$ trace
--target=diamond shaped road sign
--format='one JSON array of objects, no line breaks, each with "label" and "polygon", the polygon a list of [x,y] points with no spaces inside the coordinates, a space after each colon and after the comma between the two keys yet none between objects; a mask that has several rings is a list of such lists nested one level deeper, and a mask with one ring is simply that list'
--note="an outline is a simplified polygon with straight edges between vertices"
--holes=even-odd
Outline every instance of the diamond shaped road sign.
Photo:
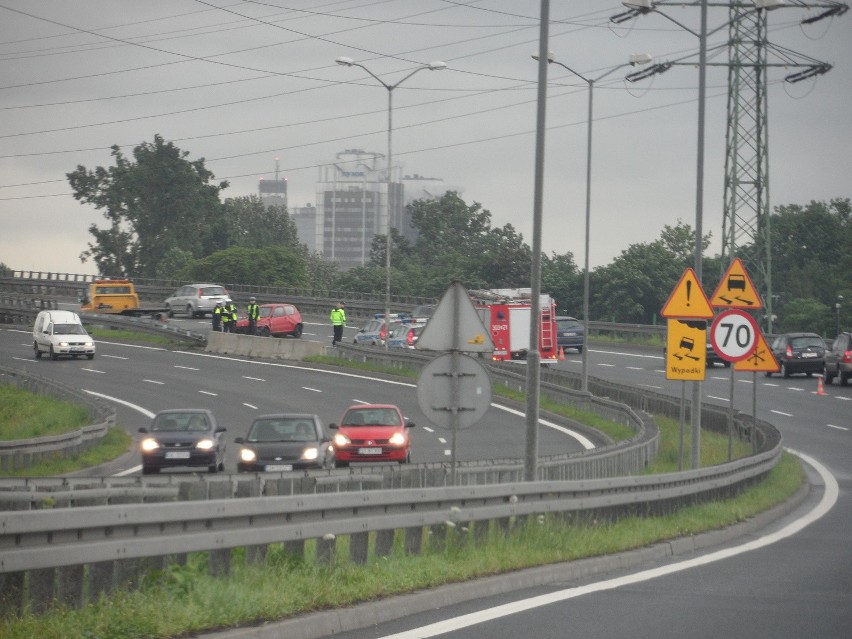
[{"label": "diamond shaped road sign", "polygon": [[489,353],[493,352],[494,346],[490,334],[483,324],[465,288],[458,282],[454,282],[444,294],[416,343],[415,348],[420,350]]}]

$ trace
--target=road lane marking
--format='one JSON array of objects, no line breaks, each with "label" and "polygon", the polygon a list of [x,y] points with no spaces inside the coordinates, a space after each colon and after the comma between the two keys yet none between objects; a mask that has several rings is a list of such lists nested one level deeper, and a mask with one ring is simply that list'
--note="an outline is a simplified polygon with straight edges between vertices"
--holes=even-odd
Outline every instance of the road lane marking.
[{"label": "road lane marking", "polygon": [[603,367],[615,367],[615,364],[603,363],[597,363],[596,365]]},{"label": "road lane marking", "polygon": [[119,356],[106,354],[102,354],[98,357],[115,359],[122,360],[127,360],[130,358],[123,356]]},{"label": "road lane marking", "polygon": [[211,392],[202,390],[197,391],[201,394],[203,394],[211,396],[218,396],[218,393]]},{"label": "road lane marking", "polygon": [[789,413],[784,412],[772,409],[771,408],[770,412],[780,415],[788,417],[792,417],[793,415]]},{"label": "road lane marking", "polygon": [[101,371],[96,369],[86,368],[82,368],[80,369],[89,372],[100,374],[106,374],[106,371]]},{"label": "road lane marking", "polygon": [[253,381],[266,382],[266,380],[267,379],[248,376],[241,376],[245,379]]},{"label": "road lane marking", "polygon": [[179,365],[174,365],[174,368],[189,370],[195,371],[199,371],[201,369],[192,367]]},{"label": "road lane marking", "polygon": [[385,635],[381,639],[426,639],[494,620],[593,593],[612,590],[706,565],[765,547],[794,535],[829,512],[837,502],[839,491],[837,480],[827,469],[814,459],[800,452],[789,450],[814,468],[825,484],[825,490],[819,503],[808,513],[776,531],[736,546],[723,549],[679,562],[589,584],[564,589],[542,595],[516,601],[437,622],[390,635]]},{"label": "road lane marking", "polygon": [[318,393],[322,393],[323,392],[322,390],[309,387],[301,387],[305,390]]},{"label": "road lane marking", "polygon": [[447,442],[447,440],[445,438],[441,437],[438,438],[439,443],[446,444]]},{"label": "road lane marking", "polygon": [[243,401],[243,405],[254,410],[257,410],[258,408],[258,407],[248,403],[244,402]]},{"label": "road lane marking", "polygon": [[826,425],[830,428],[831,428],[844,431],[848,431],[849,429],[850,428],[835,425],[831,424]]},{"label": "road lane marking", "polygon": [[160,385],[164,385],[164,382],[155,380],[147,379],[143,379],[143,382],[155,384]]},{"label": "road lane marking", "polygon": [[731,400],[728,398],[709,395],[707,396],[709,399],[713,399],[721,401],[729,402]]},{"label": "road lane marking", "polygon": [[430,428],[431,427],[424,426],[423,429],[424,430],[431,433],[435,432],[434,429]]}]

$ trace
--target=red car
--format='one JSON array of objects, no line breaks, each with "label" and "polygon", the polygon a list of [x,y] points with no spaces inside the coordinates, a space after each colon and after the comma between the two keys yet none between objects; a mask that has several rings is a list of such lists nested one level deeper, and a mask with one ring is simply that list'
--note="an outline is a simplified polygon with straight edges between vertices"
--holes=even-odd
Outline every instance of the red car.
[{"label": "red car", "polygon": [[[301,337],[303,329],[303,322],[299,311],[293,304],[283,303],[272,303],[259,305],[259,318],[257,322],[256,335],[267,337],[280,337],[291,336],[297,338]],[[248,317],[241,317],[236,323],[236,333],[246,333],[248,326]]]},{"label": "red car", "polygon": [[348,466],[350,462],[363,461],[394,461],[401,464],[410,462],[411,458],[409,429],[416,425],[405,417],[397,406],[388,404],[366,404],[352,406],[346,410],[339,424],[329,424],[329,429],[336,430],[333,440],[335,451],[335,466],[340,467]]}]

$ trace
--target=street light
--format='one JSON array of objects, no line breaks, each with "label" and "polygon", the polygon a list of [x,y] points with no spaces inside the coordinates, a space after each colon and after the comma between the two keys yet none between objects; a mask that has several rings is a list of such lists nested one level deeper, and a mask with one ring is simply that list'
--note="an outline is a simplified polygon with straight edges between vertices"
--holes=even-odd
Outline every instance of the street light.
[{"label": "street light", "polygon": [[422,70],[429,70],[436,71],[445,69],[447,65],[441,61],[434,61],[416,68],[394,84],[387,83],[365,66],[348,57],[341,56],[335,60],[338,64],[349,67],[358,67],[365,71],[383,86],[388,92],[388,117],[387,136],[388,140],[387,169],[387,214],[386,237],[386,277],[385,308],[386,338],[384,342],[385,350],[389,348],[387,331],[389,330],[390,318],[391,274],[391,214],[392,208],[391,204],[392,190],[392,98],[393,90],[416,73]]},{"label": "street light", "polygon": [[[555,64],[565,69],[588,84],[587,144],[586,173],[585,239],[584,275],[583,292],[583,315],[584,331],[587,341],[589,334],[589,285],[590,220],[591,190],[593,102],[594,84],[616,71],[626,66],[644,65],[651,62],[651,56],[643,53],[631,55],[629,62],[613,67],[603,74],[595,78],[588,78],[555,59],[550,51],[547,60],[549,64]],[[588,392],[588,350],[587,343],[582,352],[582,388],[583,392]],[[538,54],[533,54],[532,59],[539,60]]]},{"label": "street light", "polygon": [[835,305],[836,311],[837,324],[836,329],[836,336],[840,336],[840,330],[841,326],[840,319],[840,315],[843,298],[843,295],[837,295],[837,301]]}]

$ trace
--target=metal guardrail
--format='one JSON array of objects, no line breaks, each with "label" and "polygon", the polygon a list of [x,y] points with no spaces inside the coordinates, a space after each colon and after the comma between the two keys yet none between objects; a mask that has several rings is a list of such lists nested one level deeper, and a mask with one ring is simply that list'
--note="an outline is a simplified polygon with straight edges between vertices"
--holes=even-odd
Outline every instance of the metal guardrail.
[{"label": "metal guardrail", "polygon": [[[324,562],[335,556],[338,536],[349,535],[350,562],[365,563],[369,553],[370,534],[374,534],[375,553],[380,556],[389,554],[395,530],[404,530],[406,552],[420,553],[424,527],[432,528],[439,540],[451,526],[466,535],[472,527],[475,539],[482,540],[490,529],[507,528],[510,518],[563,513],[581,513],[603,521],[627,515],[662,515],[680,507],[734,493],[768,473],[781,456],[780,440],[770,451],[720,466],[673,474],[564,482],[535,482],[425,489],[382,490],[353,493],[224,499],[201,502],[164,503],[0,513],[0,582],[6,595],[2,603],[6,612],[19,611],[26,605],[36,612],[56,601],[84,605],[86,592],[91,598],[115,588],[117,574],[128,575],[128,564],[138,571],[143,567],[136,560],[144,560],[148,570],[184,553],[208,551],[211,574],[226,575],[230,570],[231,549],[247,548],[249,561],[263,558],[268,544],[291,544],[289,549],[304,552],[304,540],[315,539],[317,559]],[[52,587],[64,583],[64,590]]]},{"label": "metal guardrail", "polygon": [[116,411],[96,398],[78,391],[61,383],[5,366],[0,366],[0,384],[6,384],[40,394],[48,395],[64,401],[69,401],[87,408],[92,423],[79,429],[58,435],[18,440],[0,440],[0,473],[31,467],[55,456],[68,457],[77,454],[94,445],[107,434],[108,429],[115,425]]}]

